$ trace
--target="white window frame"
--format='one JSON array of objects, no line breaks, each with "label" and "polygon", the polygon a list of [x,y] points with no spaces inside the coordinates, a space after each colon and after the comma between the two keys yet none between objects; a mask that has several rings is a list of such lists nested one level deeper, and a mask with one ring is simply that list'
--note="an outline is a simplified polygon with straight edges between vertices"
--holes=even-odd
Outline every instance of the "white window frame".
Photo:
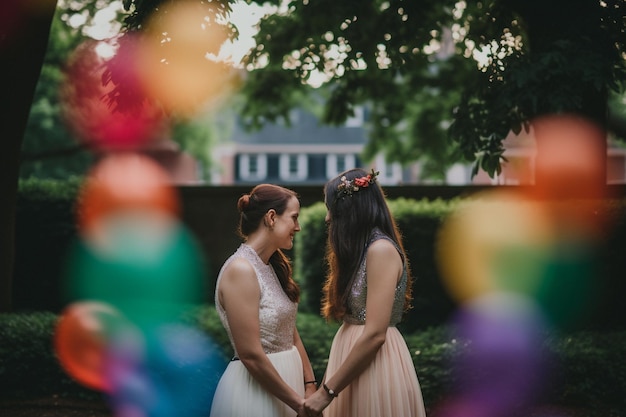
[{"label": "white window frame", "polygon": [[[239,176],[242,180],[251,181],[257,181],[265,179],[267,176],[267,154],[241,154],[239,158]],[[250,157],[257,157],[257,172],[250,172]]]},{"label": "white window frame", "polygon": [[[375,160],[375,170],[380,171],[378,178],[381,184],[392,185],[396,185],[402,183],[403,177],[402,169],[402,165],[398,162],[394,162],[388,163],[385,159],[384,155],[378,155]],[[388,175],[388,169],[391,168],[391,175]]]},{"label": "white window frame", "polygon": [[[308,159],[306,154],[281,154],[279,158],[279,175],[281,180],[288,181],[299,181],[307,179],[308,167]],[[293,156],[297,158],[297,171],[295,174],[290,171],[290,160]]]},{"label": "white window frame", "polygon": [[[356,158],[355,154],[347,153],[342,153],[338,154],[327,154],[326,175],[328,179],[332,178],[336,176],[342,172],[356,167]],[[340,155],[345,157],[345,169],[339,170],[337,164],[338,166],[337,156]]]}]

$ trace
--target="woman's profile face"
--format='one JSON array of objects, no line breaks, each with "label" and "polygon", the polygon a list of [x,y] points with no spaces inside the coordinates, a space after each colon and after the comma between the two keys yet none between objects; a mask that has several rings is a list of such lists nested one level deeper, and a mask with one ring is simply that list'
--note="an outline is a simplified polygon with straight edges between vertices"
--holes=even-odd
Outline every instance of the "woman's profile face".
[{"label": "woman's profile face", "polygon": [[291,249],[293,246],[293,240],[296,232],[301,231],[298,219],[300,210],[300,204],[298,199],[294,196],[288,202],[285,210],[281,215],[277,215],[274,227],[274,232],[278,240],[278,246],[282,249]]}]

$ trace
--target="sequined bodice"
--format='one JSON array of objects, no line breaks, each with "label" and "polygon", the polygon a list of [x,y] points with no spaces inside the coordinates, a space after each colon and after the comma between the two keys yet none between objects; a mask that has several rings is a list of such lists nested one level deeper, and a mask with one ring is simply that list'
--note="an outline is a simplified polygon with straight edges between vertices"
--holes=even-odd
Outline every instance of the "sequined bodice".
[{"label": "sequined bodice", "polygon": [[[357,273],[348,296],[348,311],[342,321],[352,324],[365,324],[366,315],[367,282],[366,265],[366,256],[364,256]],[[391,316],[389,326],[396,326],[401,320],[404,312],[405,294],[407,287],[407,270],[405,261],[402,275],[396,287]],[[397,247],[393,240],[376,228],[372,233],[366,248],[377,240],[382,239],[387,239]]]},{"label": "sequined bodice", "polygon": [[265,353],[274,353],[291,349],[294,342],[294,334],[297,308],[297,304],[291,301],[283,290],[272,266],[264,263],[259,257],[255,250],[243,243],[238,249],[224,264],[218,276],[216,287],[215,304],[221,321],[228,334],[231,344],[236,355],[238,355],[233,340],[232,335],[225,310],[219,301],[218,291],[223,271],[232,261],[238,258],[243,258],[250,262],[256,273],[260,289],[259,310],[259,317],[261,344]]}]

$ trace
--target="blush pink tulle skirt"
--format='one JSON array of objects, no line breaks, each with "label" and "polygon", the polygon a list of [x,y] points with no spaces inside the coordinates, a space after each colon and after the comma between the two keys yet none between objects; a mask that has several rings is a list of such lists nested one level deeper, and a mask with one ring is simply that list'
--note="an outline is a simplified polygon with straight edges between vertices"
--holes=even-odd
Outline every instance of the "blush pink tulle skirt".
[{"label": "blush pink tulle skirt", "polygon": [[[412,359],[406,343],[396,327],[388,327],[385,342],[378,352],[374,360],[367,369],[340,392],[339,396],[333,400],[324,413],[324,417],[426,417],[421,391]],[[339,329],[332,343],[326,374],[327,381],[345,360],[363,331],[364,326],[344,323]]]}]

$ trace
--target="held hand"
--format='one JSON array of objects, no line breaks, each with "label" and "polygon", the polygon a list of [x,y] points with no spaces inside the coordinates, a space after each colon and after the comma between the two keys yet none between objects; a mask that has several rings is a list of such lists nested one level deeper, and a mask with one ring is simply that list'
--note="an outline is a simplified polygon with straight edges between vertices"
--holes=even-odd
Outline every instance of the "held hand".
[{"label": "held hand", "polygon": [[317,416],[321,415],[322,411],[329,405],[332,400],[332,398],[324,389],[320,388],[312,395],[305,400],[304,407],[306,411],[310,417]]},{"label": "held hand", "polygon": [[295,410],[297,413],[297,417],[308,417],[308,415],[304,407],[304,398],[301,403],[299,405]]},{"label": "held hand", "polygon": [[305,399],[310,397],[312,395],[317,391],[317,386],[314,384],[307,384],[305,387],[305,393],[304,397]]}]

